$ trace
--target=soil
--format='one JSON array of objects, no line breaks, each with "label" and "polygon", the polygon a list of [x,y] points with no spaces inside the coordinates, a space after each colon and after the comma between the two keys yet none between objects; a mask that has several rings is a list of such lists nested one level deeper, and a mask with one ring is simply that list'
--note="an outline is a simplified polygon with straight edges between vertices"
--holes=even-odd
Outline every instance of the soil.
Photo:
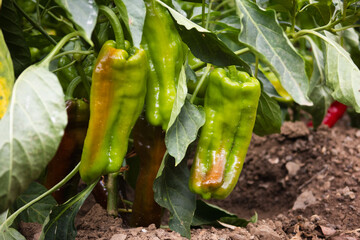
[{"label": "soil", "polygon": [[[245,228],[229,226],[221,228],[206,227],[192,230],[191,239],[216,239],[231,240],[262,239],[266,240],[289,239],[293,240],[310,239],[353,240],[360,239],[360,130],[349,127],[346,118],[332,129],[322,126],[316,131],[307,128],[303,122],[284,122],[281,133],[263,137],[254,135],[248,152],[246,161],[238,184],[230,196],[224,200],[211,202],[243,218],[250,218],[256,212],[259,218],[258,223],[250,224]],[[105,210],[90,196],[80,211],[76,220],[77,234],[77,240],[94,239],[124,240],[147,239],[184,239],[178,234],[166,228],[156,228],[153,224],[147,227],[129,228],[120,217],[116,219],[107,215]],[[42,226],[34,224],[22,223],[22,233],[29,239],[37,239]]]}]

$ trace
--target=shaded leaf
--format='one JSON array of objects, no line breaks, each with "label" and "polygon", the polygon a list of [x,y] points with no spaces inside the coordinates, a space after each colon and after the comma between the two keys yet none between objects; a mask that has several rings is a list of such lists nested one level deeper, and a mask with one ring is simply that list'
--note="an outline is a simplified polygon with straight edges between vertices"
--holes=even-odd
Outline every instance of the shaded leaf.
[{"label": "shaded leaf", "polygon": [[261,94],[259,101],[256,118],[254,128],[253,130],[256,135],[262,136],[280,132],[280,130],[282,123],[281,112],[280,107],[276,100],[275,100],[270,97],[263,91]]},{"label": "shaded leaf", "polygon": [[241,18],[242,28],[239,36],[239,40],[257,54],[257,55],[262,62],[266,63],[277,76],[279,78],[282,85],[298,104],[303,105],[312,105],[311,101],[307,98],[307,93],[309,85],[305,70],[305,65],[304,61],[296,51],[278,23],[276,19],[274,11],[262,11],[254,2],[247,0],[236,0],[236,4],[238,9],[241,14]]},{"label": "shaded leaf", "polygon": [[211,63],[217,66],[222,66],[237,65],[242,70],[247,72],[251,74],[250,67],[230,49],[213,33],[201,27],[188,19],[173,9],[162,2],[158,0],[156,1],[167,8],[174,19],[179,33],[183,41],[187,44],[194,56],[207,63]]},{"label": "shaded leaf", "polygon": [[[44,198],[29,207],[19,215],[20,220],[24,222],[34,222],[38,223],[43,224],[46,218],[49,214],[52,207],[54,207],[57,203],[54,198],[50,194]],[[25,192],[18,197],[13,205],[14,209],[18,209],[28,203],[42,194],[48,190],[42,185],[34,181]]]},{"label": "shaded leaf", "polygon": [[324,56],[322,52],[317,45],[313,40],[313,39],[307,36],[306,39],[310,43],[312,50],[314,62],[313,71],[310,81],[309,98],[313,101],[314,105],[312,106],[303,106],[303,109],[311,114],[312,116],[313,127],[316,128],[321,124],[326,114],[329,107],[333,101],[333,99],[331,96],[331,91],[325,84]]},{"label": "shaded leaf", "polygon": [[[2,225],[6,219],[8,214],[8,210],[0,214],[0,226],[1,224],[0,231],[0,240],[25,240],[25,237],[20,234],[16,229],[12,228],[8,228]],[[0,2],[1,4],[1,0]]]},{"label": "shaded leaf", "polygon": [[170,155],[175,158],[175,165],[178,165],[184,157],[187,149],[190,144],[196,139],[199,128],[205,123],[205,114],[203,109],[192,104],[187,100],[186,101],[182,108],[180,113],[177,117],[174,123],[167,132],[165,137],[165,141],[167,149]]},{"label": "shaded leaf", "polygon": [[170,128],[174,123],[177,117],[180,113],[183,105],[184,105],[187,94],[186,75],[185,71],[185,67],[183,66],[180,72],[179,78],[177,86],[177,91],[175,100],[173,106],[170,119],[168,125],[166,132],[169,131]]},{"label": "shaded leaf", "polygon": [[255,215],[250,218],[250,220],[243,219],[236,217],[222,217],[219,221],[219,222],[229,224],[233,226],[242,227],[246,227],[248,223],[256,223],[258,219],[258,216],[256,212]]},{"label": "shaded leaf", "polygon": [[201,200],[197,200],[196,203],[196,209],[192,222],[191,226],[210,225],[218,225],[217,222],[219,220],[223,217],[236,217],[236,215],[229,212],[215,205],[205,202]]},{"label": "shaded leaf", "polygon": [[215,205],[205,202],[201,200],[196,200],[196,209],[192,223],[192,226],[211,225],[216,227],[220,227],[229,224],[235,227],[246,227],[249,222],[255,223],[257,220],[257,214],[255,214],[250,220],[242,219],[234,214],[227,211]]},{"label": "shaded leaf", "polygon": [[2,29],[5,40],[10,52],[13,63],[14,71],[16,77],[26,68],[30,65],[31,61],[31,57],[30,52],[24,37],[20,21],[13,3],[14,2],[9,0],[3,2],[0,13],[0,29]]},{"label": "shaded leaf", "polygon": [[175,167],[175,162],[173,158],[169,158],[164,161],[166,161],[162,175],[155,179],[153,187],[155,201],[161,206],[169,210],[171,214],[169,224],[170,229],[179,233],[185,237],[190,238],[190,227],[196,206],[196,195],[188,189],[189,172],[186,161],[182,161],[179,165]]},{"label": "shaded leaf", "polygon": [[77,214],[80,208],[95,186],[98,181],[95,182],[82,191],[62,205],[56,206],[52,209],[50,215],[46,219],[44,223],[40,238],[42,240],[46,239],[47,240],[60,239],[64,240],[69,239],[75,239],[76,235],[76,230],[74,222]]},{"label": "shaded leaf", "polygon": [[54,155],[61,140],[67,121],[63,92],[60,84],[56,76],[43,67],[33,65],[26,69],[19,77],[14,85],[12,98],[7,112],[0,122],[0,165],[0,213],[8,208],[13,202],[29,185],[33,181],[38,178]]},{"label": "shaded leaf", "polygon": [[92,45],[91,35],[95,27],[97,19],[98,13],[98,9],[96,4],[94,0],[79,0],[75,1],[71,0],[55,0],[55,2],[61,6],[67,13],[68,17],[80,28],[79,30],[85,32],[84,36],[86,36],[86,40]]}]

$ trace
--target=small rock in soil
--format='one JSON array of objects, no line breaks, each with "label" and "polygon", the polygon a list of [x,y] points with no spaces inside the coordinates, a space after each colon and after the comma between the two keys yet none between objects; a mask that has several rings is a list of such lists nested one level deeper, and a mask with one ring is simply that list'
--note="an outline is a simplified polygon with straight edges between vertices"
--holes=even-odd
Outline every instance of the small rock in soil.
[{"label": "small rock in soil", "polygon": [[312,192],[313,191],[304,191],[303,193],[298,196],[292,208],[294,210],[300,209],[304,209],[308,206],[316,203],[316,199]]},{"label": "small rock in soil", "polygon": [[249,227],[250,234],[254,235],[260,239],[265,240],[281,240],[281,238],[278,233],[277,233],[267,225],[259,225],[261,226],[253,227],[255,226]]},{"label": "small rock in soil", "polygon": [[110,240],[125,240],[127,236],[126,234],[116,234],[112,236]]},{"label": "small rock in soil", "polygon": [[295,176],[301,167],[300,164],[299,164],[295,162],[287,162],[285,166],[288,172],[289,176]]}]

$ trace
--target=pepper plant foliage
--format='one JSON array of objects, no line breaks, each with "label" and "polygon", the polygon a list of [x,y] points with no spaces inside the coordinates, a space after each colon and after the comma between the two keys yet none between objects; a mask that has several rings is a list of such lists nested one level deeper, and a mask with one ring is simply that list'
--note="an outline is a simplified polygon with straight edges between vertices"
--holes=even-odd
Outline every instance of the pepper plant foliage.
[{"label": "pepper plant foliage", "polygon": [[[153,185],[154,201],[171,212],[169,227],[190,239],[190,227],[205,224],[216,225],[220,222],[244,226],[250,221],[256,221],[256,215],[248,221],[198,199],[188,186],[189,174],[187,161],[196,147],[196,140],[205,122],[204,100],[200,89],[207,84],[207,74],[217,67],[226,67],[233,65],[261,81],[261,95],[258,103],[254,133],[261,136],[279,132],[288,108],[295,110],[300,108],[309,113],[315,127],[320,125],[331,103],[336,100],[360,112],[360,46],[359,42],[360,16],[360,1],[348,0],[323,0],[319,1],[299,0],[208,0],[204,1],[166,0],[151,0],[170,18],[173,33],[181,38],[184,57],[177,79],[170,119],[163,130],[166,148]],[[56,205],[50,194],[69,180],[78,171],[78,166],[53,188],[46,192],[39,184],[43,181],[47,166],[57,151],[67,123],[64,99],[76,98],[90,101],[91,76],[98,53],[107,40],[118,40],[119,33],[110,20],[100,10],[107,6],[123,27],[122,35],[136,48],[144,47],[143,37],[148,0],[39,0],[1,0],[0,5],[0,138],[0,239],[25,239],[15,228],[14,220],[39,221],[43,226],[42,239],[75,239],[74,217],[95,184],[91,184],[82,192],[69,196],[63,204]],[[131,179],[136,179],[136,167],[122,174],[131,186],[135,186]],[[135,167],[136,159],[127,156],[125,163]],[[67,63],[61,67],[58,59],[65,56]],[[195,90],[190,87],[190,81],[198,81]],[[70,159],[73,167],[78,159]]]}]

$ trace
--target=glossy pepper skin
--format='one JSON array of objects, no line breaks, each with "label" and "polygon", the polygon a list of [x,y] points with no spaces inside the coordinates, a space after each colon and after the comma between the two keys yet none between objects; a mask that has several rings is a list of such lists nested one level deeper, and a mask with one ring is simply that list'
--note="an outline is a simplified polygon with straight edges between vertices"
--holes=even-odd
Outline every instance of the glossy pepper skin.
[{"label": "glossy pepper skin", "polygon": [[109,40],[103,46],[98,56],[96,64],[93,71],[90,98],[90,118],[89,125],[84,145],[79,172],[81,177],[86,183],[90,183],[96,180],[99,176],[119,171],[127,150],[129,136],[132,129],[143,108],[146,91],[146,83],[148,70],[146,54],[143,49],[137,49],[133,48],[128,51],[115,48],[115,41]]},{"label": "glossy pepper skin", "polygon": [[166,9],[154,0],[145,0],[146,8],[146,16],[144,26],[142,44],[147,54],[150,68],[149,69],[148,89],[146,99],[146,116],[148,121],[155,126],[161,126],[166,129],[169,121],[173,105],[176,95],[176,87],[178,79],[184,60],[184,55],[181,38],[177,31],[170,15]]},{"label": "glossy pepper skin", "polygon": [[214,198],[221,199],[226,198],[231,192],[237,183],[244,161],[251,138],[256,116],[257,109],[261,88],[257,79],[250,77],[246,72],[237,71],[233,65],[229,72],[221,68],[215,69],[210,75],[209,84],[206,93],[204,106],[206,117],[206,121],[201,132],[193,165],[192,165],[189,184],[190,189],[194,192],[201,195],[205,199]]},{"label": "glossy pepper skin", "polygon": [[141,116],[138,120],[133,130],[134,146],[135,151],[140,159],[140,168],[136,184],[134,202],[133,201],[132,213],[130,223],[132,227],[143,226],[148,226],[153,223],[159,227],[161,222],[162,210],[160,206],[155,202],[154,197],[153,184],[162,161],[164,155],[166,151],[165,140],[165,135],[160,126],[156,127],[151,125]]},{"label": "glossy pepper skin", "polygon": [[[80,160],[89,120],[89,104],[79,99],[74,99],[66,101],[66,107],[68,118],[68,122],[62,139],[55,155],[50,162],[47,167],[46,175],[44,185],[49,189],[51,188],[63,179],[67,175],[68,175]],[[77,193],[77,189],[79,178],[74,178],[52,194],[58,203],[63,203]]]},{"label": "glossy pepper skin", "polygon": [[[79,75],[74,65],[72,65],[64,69],[62,69],[57,72],[57,76],[59,80],[64,92],[66,92],[66,90],[71,81]],[[61,57],[60,58],[58,62],[58,68],[62,68],[71,63],[73,61],[67,56],[65,55]]]}]

